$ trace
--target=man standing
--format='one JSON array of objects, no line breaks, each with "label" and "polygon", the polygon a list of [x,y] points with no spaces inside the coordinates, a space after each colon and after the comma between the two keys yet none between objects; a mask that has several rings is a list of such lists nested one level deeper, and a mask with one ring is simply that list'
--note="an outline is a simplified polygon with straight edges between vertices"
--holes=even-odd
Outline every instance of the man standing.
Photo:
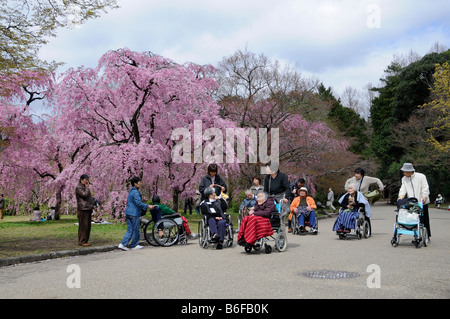
[{"label": "man standing", "polygon": [[83,174],[80,178],[80,181],[75,190],[76,194],[77,204],[77,215],[79,224],[78,235],[78,244],[85,247],[90,245],[89,240],[91,228],[91,224],[92,214],[94,207],[94,201],[89,188],[90,184],[88,175]]},{"label": "man standing", "polygon": [[430,202],[429,197],[429,187],[426,176],[423,174],[415,172],[413,164],[409,163],[405,163],[401,169],[404,176],[401,181],[401,187],[399,192],[398,199],[410,198],[415,198],[423,204],[423,216],[422,221],[427,230],[428,237],[430,240],[431,235],[428,206]]},{"label": "man standing", "polygon": [[4,195],[2,193],[0,196],[0,219],[3,219],[3,212],[5,205]]}]

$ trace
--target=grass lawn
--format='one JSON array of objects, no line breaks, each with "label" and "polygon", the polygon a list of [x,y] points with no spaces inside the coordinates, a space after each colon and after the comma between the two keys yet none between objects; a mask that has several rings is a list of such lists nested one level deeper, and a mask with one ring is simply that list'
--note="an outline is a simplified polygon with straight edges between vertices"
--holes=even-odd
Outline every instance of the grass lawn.
[{"label": "grass lawn", "polygon": [[[51,221],[35,222],[29,221],[30,216],[4,216],[4,220],[0,220],[0,258],[23,256],[32,254],[64,250],[78,249],[78,226],[74,224],[78,222],[77,216],[69,216],[63,215],[59,221]],[[93,224],[91,228],[91,233],[90,240],[93,246],[101,246],[105,245],[118,244],[122,238],[126,230],[126,225],[119,223],[115,224]]]},{"label": "grass lawn", "polygon": [[[79,249],[78,240],[78,234],[77,217],[73,215],[62,215],[59,221],[50,221],[36,222],[28,221],[32,216],[10,216],[6,215],[0,222],[0,258],[14,257],[65,250]],[[118,244],[122,239],[126,231],[126,224],[118,222],[110,224],[92,224],[90,238],[90,242],[93,247]],[[201,219],[201,215],[197,215],[195,212],[191,215],[184,215],[188,220],[192,233],[198,233],[198,224]],[[231,217],[234,229],[237,230],[237,225],[238,213],[232,213]],[[145,217],[151,219],[150,214]]]},{"label": "grass lawn", "polygon": [[[50,221],[36,222],[28,221],[32,216],[10,216],[6,215],[0,222],[0,258],[15,257],[41,253],[65,250],[79,249],[78,240],[78,234],[77,217],[73,215],[62,215],[59,221]],[[92,224],[91,230],[90,241],[92,247],[117,244],[121,241],[126,231],[126,224],[118,222],[110,224]],[[186,215],[192,233],[198,233],[198,224],[201,219],[201,215],[197,215],[195,212],[191,215]],[[232,216],[233,224],[237,227],[237,214]],[[150,219],[150,215],[145,216]]]}]

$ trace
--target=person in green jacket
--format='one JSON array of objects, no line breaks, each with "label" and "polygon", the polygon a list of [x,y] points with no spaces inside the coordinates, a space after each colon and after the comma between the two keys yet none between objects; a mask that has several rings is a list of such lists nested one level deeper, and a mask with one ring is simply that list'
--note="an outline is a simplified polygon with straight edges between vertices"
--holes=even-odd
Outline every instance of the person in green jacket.
[{"label": "person in green jacket", "polygon": [[182,218],[184,227],[187,235],[189,236],[191,235],[191,231],[189,227],[187,219],[167,206],[163,204],[161,204],[161,200],[159,196],[155,194],[152,198],[152,203],[155,207],[149,211],[151,212],[152,218],[155,222],[164,216],[168,215],[177,214]]}]

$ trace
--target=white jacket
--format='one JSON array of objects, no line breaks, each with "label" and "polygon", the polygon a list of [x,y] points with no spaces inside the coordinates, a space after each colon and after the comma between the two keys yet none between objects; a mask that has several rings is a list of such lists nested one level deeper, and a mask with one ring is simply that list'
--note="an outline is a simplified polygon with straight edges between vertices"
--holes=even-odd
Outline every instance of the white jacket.
[{"label": "white jacket", "polygon": [[405,198],[405,196],[409,198],[413,197],[418,199],[420,201],[425,198],[425,204],[430,204],[429,194],[430,194],[429,190],[429,186],[425,174],[415,172],[410,178],[404,176],[401,181],[402,183],[399,193],[398,198]]}]

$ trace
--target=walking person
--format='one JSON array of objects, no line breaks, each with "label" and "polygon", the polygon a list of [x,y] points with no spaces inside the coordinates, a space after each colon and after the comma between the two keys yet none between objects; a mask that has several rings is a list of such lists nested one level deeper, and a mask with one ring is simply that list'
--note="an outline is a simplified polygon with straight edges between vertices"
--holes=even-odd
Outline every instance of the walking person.
[{"label": "walking person", "polygon": [[0,219],[3,219],[3,212],[5,205],[4,195],[2,193],[0,196]]},{"label": "walking person", "polygon": [[94,200],[91,194],[89,176],[84,173],[80,178],[79,184],[77,185],[75,190],[77,202],[77,214],[79,227],[78,230],[78,244],[85,247],[90,245],[89,240],[91,228],[91,224],[92,214],[94,207]]},{"label": "walking person", "polygon": [[356,168],[354,172],[354,176],[346,181],[344,188],[347,190],[349,186],[349,185],[353,185],[354,189],[364,194],[369,192],[369,188],[371,184],[377,184],[378,188],[381,193],[384,189],[384,186],[382,182],[379,178],[367,176],[365,174],[365,170],[361,168]]},{"label": "walking person", "polygon": [[[290,206],[289,199],[291,195],[291,190],[287,175],[279,171],[275,172],[270,169],[270,166],[266,166],[266,170],[267,174],[264,181],[264,192],[268,193],[270,198],[271,196],[275,201],[281,204],[281,216],[283,216],[290,213]],[[288,222],[289,227],[291,221]]]},{"label": "walking person", "polygon": [[333,204],[334,200],[334,193],[331,187],[330,186],[327,196],[327,201],[326,206],[329,207],[330,207],[330,213],[334,213],[336,210],[336,209]]},{"label": "walking person", "polygon": [[192,197],[190,196],[186,198],[185,199],[184,212],[187,216],[187,211],[189,208],[189,215],[192,215],[192,208],[194,204],[194,201]]},{"label": "walking person", "polygon": [[411,198],[415,198],[423,204],[423,217],[421,217],[421,221],[424,225],[427,230],[428,238],[430,242],[431,232],[429,219],[429,215],[428,204],[430,203],[429,194],[429,187],[426,176],[424,174],[416,172],[413,164],[409,163],[405,163],[401,169],[404,175],[401,181],[401,187],[399,192],[398,199]]},{"label": "walking person", "polygon": [[155,205],[148,205],[142,202],[142,197],[139,191],[142,185],[141,179],[138,177],[133,177],[131,180],[131,188],[128,195],[125,211],[127,226],[127,230],[121,242],[118,246],[118,248],[126,251],[130,249],[127,248],[129,242],[131,241],[130,248],[134,250],[144,248],[139,245],[140,235],[140,221],[141,213],[149,209],[153,209]]}]

